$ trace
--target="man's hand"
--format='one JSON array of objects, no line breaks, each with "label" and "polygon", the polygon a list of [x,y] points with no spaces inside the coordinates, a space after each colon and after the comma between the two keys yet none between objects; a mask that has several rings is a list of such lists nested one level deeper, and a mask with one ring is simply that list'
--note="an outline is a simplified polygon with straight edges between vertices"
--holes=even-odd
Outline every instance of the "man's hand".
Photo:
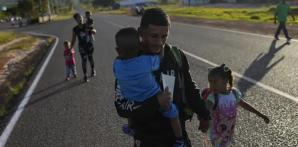
[{"label": "man's hand", "polygon": [[208,120],[200,119],[199,118],[200,123],[199,126],[199,130],[203,132],[204,133],[206,133],[209,127],[209,121]]},{"label": "man's hand", "polygon": [[274,20],[274,24],[277,24],[277,22],[278,21]]},{"label": "man's hand", "polygon": [[171,93],[169,91],[167,87],[164,92],[161,92],[157,95],[158,101],[162,109],[167,110],[169,108],[170,104],[172,101]]}]

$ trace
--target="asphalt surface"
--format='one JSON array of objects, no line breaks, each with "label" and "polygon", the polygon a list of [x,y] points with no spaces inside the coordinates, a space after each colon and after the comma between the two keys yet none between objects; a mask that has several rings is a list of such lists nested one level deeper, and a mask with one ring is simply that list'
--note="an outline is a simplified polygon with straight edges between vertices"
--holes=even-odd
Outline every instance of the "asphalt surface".
[{"label": "asphalt surface", "polygon": [[[63,40],[71,40],[71,32],[75,22],[71,20],[50,23],[41,25],[29,26],[15,30],[46,33],[58,36],[60,41],[51,60],[48,65],[30,101],[15,127],[6,145],[8,147],[25,147],[64,146],[68,147],[73,146],[126,147],[132,146],[132,139],[121,133],[121,125],[127,121],[117,116],[113,103],[113,97],[114,80],[112,72],[112,62],[116,55],[114,40],[114,34],[123,26],[139,26],[139,17],[103,15],[94,15],[97,32],[94,55],[96,64],[97,76],[91,79],[90,83],[82,84],[82,72],[80,64],[78,64],[79,78],[66,82],[64,80]],[[220,30],[172,22],[169,43],[176,45],[188,52],[217,64],[226,63],[232,70],[297,98],[298,94],[298,65],[298,55],[297,48],[298,42],[294,41],[289,45],[283,45],[284,40],[274,42],[273,38],[261,36]],[[298,147],[298,104],[294,101],[241,79],[235,77],[235,84],[245,95],[245,99],[262,112],[268,115],[272,121],[267,126],[263,120],[240,108],[235,137],[236,147],[282,147],[289,146]],[[207,87],[207,69],[212,66],[192,57],[188,57],[193,78],[201,88]],[[197,130],[198,121],[194,119],[186,124],[193,146],[203,146],[204,135]],[[80,63],[80,59],[77,55],[77,62]]]}]

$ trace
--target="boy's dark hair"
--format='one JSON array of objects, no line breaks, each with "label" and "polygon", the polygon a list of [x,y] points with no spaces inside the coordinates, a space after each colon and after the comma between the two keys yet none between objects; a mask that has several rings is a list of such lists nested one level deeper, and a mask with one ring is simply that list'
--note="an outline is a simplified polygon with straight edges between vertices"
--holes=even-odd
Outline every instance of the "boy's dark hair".
[{"label": "boy's dark hair", "polygon": [[74,20],[75,19],[80,16],[82,16],[78,13],[75,13],[73,16]]},{"label": "boy's dark hair", "polygon": [[[231,90],[233,86],[233,78],[231,69],[224,64],[222,64],[222,65],[211,69],[208,74],[208,79],[213,77],[217,76],[221,78],[229,83]],[[218,96],[216,92],[215,94],[215,103],[213,107],[214,111],[215,110],[218,104]]]},{"label": "boy's dark hair", "polygon": [[140,27],[144,28],[148,28],[149,25],[165,26],[169,26],[170,24],[170,20],[167,14],[160,8],[153,8],[149,9],[145,10],[145,11],[141,19]]},{"label": "boy's dark hair", "polygon": [[115,36],[116,44],[117,51],[121,50],[125,56],[130,56],[136,53],[139,47],[140,41],[140,40],[138,32],[135,28],[131,27],[126,27],[128,28],[124,28],[118,31]]}]

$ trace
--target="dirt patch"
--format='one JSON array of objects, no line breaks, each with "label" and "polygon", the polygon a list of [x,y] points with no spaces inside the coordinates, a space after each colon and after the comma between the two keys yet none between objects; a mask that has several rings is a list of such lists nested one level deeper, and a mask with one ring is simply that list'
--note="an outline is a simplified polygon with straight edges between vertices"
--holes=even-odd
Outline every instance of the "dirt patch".
[{"label": "dirt patch", "polygon": [[[173,21],[191,24],[198,25],[207,26],[232,30],[241,31],[247,32],[260,34],[271,35],[273,36],[278,26],[278,25],[271,23],[273,24],[265,23],[252,23],[240,21],[231,21],[211,20],[199,19],[189,18],[183,17],[171,16],[171,20]],[[288,25],[287,28],[289,32],[289,35],[294,38],[298,38],[298,26],[296,25]],[[280,35],[283,36],[283,35],[282,31]]]},{"label": "dirt patch", "polygon": [[25,86],[31,75],[40,62],[47,51],[49,47],[53,43],[54,39],[51,39],[43,37],[38,37],[37,41],[33,45],[30,49],[22,50],[15,51],[5,58],[1,58],[0,63],[4,65],[0,71],[0,125],[0,129],[4,126],[6,118],[9,116],[10,112],[13,112],[12,108],[19,102],[18,96],[22,90]]}]

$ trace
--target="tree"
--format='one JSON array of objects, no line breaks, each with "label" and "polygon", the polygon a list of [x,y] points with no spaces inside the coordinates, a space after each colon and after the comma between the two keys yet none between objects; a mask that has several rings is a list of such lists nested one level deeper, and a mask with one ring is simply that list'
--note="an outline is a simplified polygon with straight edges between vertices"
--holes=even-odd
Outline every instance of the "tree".
[{"label": "tree", "polygon": [[93,5],[98,6],[104,6],[105,7],[110,6],[115,3],[115,0],[94,0],[93,3]]}]

